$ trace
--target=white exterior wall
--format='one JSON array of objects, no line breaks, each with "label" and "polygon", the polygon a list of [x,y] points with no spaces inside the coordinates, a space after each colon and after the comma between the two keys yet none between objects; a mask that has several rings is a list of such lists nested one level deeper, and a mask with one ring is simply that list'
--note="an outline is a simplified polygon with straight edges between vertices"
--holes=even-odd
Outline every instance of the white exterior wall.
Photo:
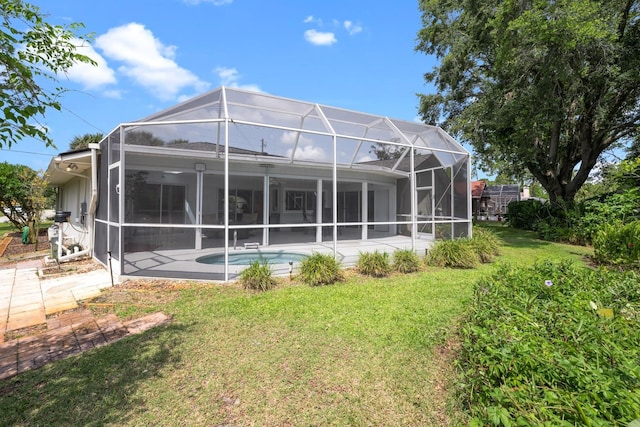
[{"label": "white exterior wall", "polygon": [[57,211],[71,211],[70,223],[63,223],[64,244],[69,244],[78,243],[84,250],[90,245],[90,239],[88,233],[86,221],[87,218],[86,213],[89,208],[91,194],[90,185],[90,177],[85,178],[75,177],[62,186],[58,188]]}]

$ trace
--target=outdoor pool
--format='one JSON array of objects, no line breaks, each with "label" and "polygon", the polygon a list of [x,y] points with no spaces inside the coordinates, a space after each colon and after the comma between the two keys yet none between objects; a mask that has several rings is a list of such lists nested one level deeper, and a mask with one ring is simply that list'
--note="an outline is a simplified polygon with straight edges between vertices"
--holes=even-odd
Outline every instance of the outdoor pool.
[{"label": "outdoor pool", "polygon": [[[305,259],[307,255],[298,253],[281,251],[261,251],[257,252],[251,251],[251,252],[229,253],[229,265],[248,265],[257,260],[262,262],[265,261],[270,264],[287,264],[291,261],[298,263]],[[224,265],[224,254],[214,254],[200,257],[196,259],[196,262],[214,265]]]}]

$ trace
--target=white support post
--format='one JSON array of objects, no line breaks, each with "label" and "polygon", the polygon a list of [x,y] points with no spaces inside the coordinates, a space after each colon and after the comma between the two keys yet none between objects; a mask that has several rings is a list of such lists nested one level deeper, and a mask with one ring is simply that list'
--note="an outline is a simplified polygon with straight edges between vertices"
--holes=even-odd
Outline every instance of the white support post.
[{"label": "white support post", "polygon": [[[224,224],[225,228],[224,233],[224,280],[226,283],[229,279],[229,189],[229,142],[228,138],[229,132],[229,120],[227,112],[225,110],[225,120],[224,124],[225,128],[224,143],[225,143],[224,164],[224,201],[223,205],[224,211]],[[226,98],[226,95],[223,88],[222,96]],[[223,99],[225,106],[226,104],[226,99]]]},{"label": "white support post", "polygon": [[410,176],[411,198],[411,246],[414,252],[416,248],[417,220],[416,212],[417,208],[417,193],[416,195],[417,190],[415,168],[415,150],[411,148],[410,157]]},{"label": "white support post", "polygon": [[361,239],[365,242],[368,238],[368,182],[363,181],[361,190],[362,194],[362,203],[361,222],[363,223],[361,233]]},{"label": "white support post", "polygon": [[269,168],[268,165],[265,169],[264,183],[263,186],[263,205],[262,214],[263,231],[262,246],[268,246],[269,242],[269,228],[266,227],[269,223],[270,201],[270,187]]},{"label": "white support post", "polygon": [[337,195],[338,191],[337,172],[337,138],[334,133],[333,140],[333,172],[332,176],[333,180],[333,186],[332,190],[333,194],[332,206],[333,218],[332,217],[333,225],[333,243],[334,259],[337,255],[337,249],[338,231],[337,224],[338,220],[337,203],[338,198]]},{"label": "white support post", "polygon": [[[197,225],[202,225],[202,204],[203,182],[203,171],[196,171],[196,212],[195,221]],[[195,250],[202,250],[202,228],[196,228],[195,239]]]},{"label": "white support post", "polygon": [[316,227],[316,242],[321,244],[323,235],[322,222],[322,213],[323,208],[322,191],[322,179],[318,179],[316,189],[316,216],[315,214],[316,219],[316,223],[321,224]]},{"label": "white support post", "polygon": [[451,235],[451,240],[455,239],[455,233],[454,212],[454,195],[455,191],[454,182],[454,172],[455,174],[454,166],[450,166],[451,171],[450,186],[450,213]]}]

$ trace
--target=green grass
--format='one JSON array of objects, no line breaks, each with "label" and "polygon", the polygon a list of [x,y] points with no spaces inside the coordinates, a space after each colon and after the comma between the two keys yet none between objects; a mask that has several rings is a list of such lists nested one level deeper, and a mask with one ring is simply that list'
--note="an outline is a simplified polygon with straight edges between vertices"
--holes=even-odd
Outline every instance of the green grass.
[{"label": "green grass", "polygon": [[12,223],[8,222],[3,222],[1,223],[0,224],[0,238],[4,237],[5,234],[13,232],[18,231]]},{"label": "green grass", "polygon": [[[171,324],[119,342],[0,382],[0,425],[316,425],[383,425],[387,426],[464,424],[464,417],[456,412],[448,394],[453,379],[450,352],[445,339],[472,293],[474,282],[493,267],[487,264],[472,270],[428,268],[425,272],[374,279],[350,273],[345,281],[332,286],[312,287],[296,284],[278,287],[265,293],[248,292],[237,285],[192,284],[179,291],[178,297],[157,308],[175,316]],[[505,242],[501,257],[521,261],[523,250],[532,258],[543,258],[546,254],[579,259],[578,248],[535,241],[506,230],[495,230]],[[130,306],[116,308],[130,314]]]},{"label": "green grass", "polygon": [[529,265],[539,260],[550,259],[556,261],[567,259],[581,260],[586,256],[594,254],[592,248],[588,247],[556,243],[538,240],[535,232],[529,231],[518,230],[505,226],[500,223],[484,222],[478,226],[490,230],[498,237],[503,240],[503,245],[500,247],[502,256],[497,259],[505,259],[516,264]]},{"label": "green grass", "polygon": [[[7,233],[18,232],[22,230],[17,229],[12,223],[8,222],[3,222],[1,223],[0,224],[0,238],[4,237]],[[43,221],[40,225],[40,230],[45,230],[54,223],[50,221]]]}]

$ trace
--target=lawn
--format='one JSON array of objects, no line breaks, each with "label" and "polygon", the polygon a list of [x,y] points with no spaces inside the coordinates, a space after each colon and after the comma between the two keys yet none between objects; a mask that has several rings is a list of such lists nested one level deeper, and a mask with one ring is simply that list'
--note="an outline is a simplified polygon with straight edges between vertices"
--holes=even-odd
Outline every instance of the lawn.
[{"label": "lawn", "polygon": [[[119,300],[114,309],[121,316],[160,309],[174,317],[171,324],[93,351],[0,382],[0,425],[260,425],[383,425],[388,426],[464,424],[464,416],[456,411],[451,395],[453,343],[448,338],[478,278],[493,267],[486,265],[474,270],[428,269],[418,274],[395,275],[387,279],[367,279],[351,273],[343,284],[315,288],[285,283],[266,293],[247,292],[237,285],[190,283],[156,292],[172,293],[172,298],[158,299],[165,302],[143,307]],[[531,235],[501,227],[492,228],[504,241],[502,261],[528,263],[540,258],[581,258],[589,249],[536,241]]]},{"label": "lawn", "polygon": [[8,222],[0,222],[0,238],[1,238],[7,233],[18,231],[12,223]]}]

